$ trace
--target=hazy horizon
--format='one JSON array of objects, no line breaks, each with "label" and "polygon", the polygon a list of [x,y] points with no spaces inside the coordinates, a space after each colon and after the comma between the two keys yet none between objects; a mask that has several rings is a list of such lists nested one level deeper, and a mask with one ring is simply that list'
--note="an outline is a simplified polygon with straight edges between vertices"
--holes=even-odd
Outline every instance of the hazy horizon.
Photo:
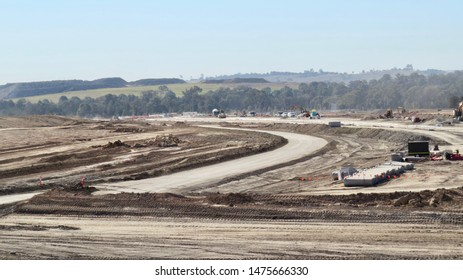
[{"label": "hazy horizon", "polygon": [[120,77],[128,81],[146,78],[182,78],[186,80],[207,76],[229,75],[239,73],[266,73],[272,71],[302,72],[310,69],[334,72],[358,73],[362,71],[402,68],[409,63],[419,70],[434,69],[449,71],[462,69],[463,57],[460,53],[463,46],[462,31],[463,19],[459,14],[463,7],[463,2],[446,0],[440,1],[342,1],[338,0],[322,1],[206,1],[171,1],[167,3],[151,1],[61,1],[45,0],[40,2],[24,0],[4,3],[0,12],[0,35],[2,39],[0,46],[0,84],[23,82],[73,79],[92,80],[107,77]]}]

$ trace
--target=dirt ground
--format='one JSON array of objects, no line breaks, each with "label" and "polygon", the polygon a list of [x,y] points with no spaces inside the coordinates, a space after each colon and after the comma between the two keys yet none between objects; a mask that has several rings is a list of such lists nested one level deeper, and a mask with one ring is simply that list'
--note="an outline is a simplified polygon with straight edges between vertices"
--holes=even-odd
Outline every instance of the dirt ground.
[{"label": "dirt ground", "polygon": [[462,233],[463,188],[451,190],[423,191],[418,193],[364,194],[340,196],[293,196],[232,194],[211,194],[186,197],[172,194],[123,194],[96,196],[80,190],[56,189],[35,197],[28,203],[18,205],[8,211],[15,213],[4,217],[1,224],[0,258],[5,259],[332,259],[459,259],[463,258]]},{"label": "dirt ground", "polygon": [[[284,144],[284,140],[266,133],[227,131],[194,126],[206,121],[93,121],[53,117],[1,118],[0,139],[11,145],[0,147],[0,186],[4,194],[37,189],[37,177],[42,173],[49,190],[24,202],[0,206],[0,259],[463,259],[463,178],[461,161],[418,162],[413,170],[373,188],[345,188],[341,182],[331,180],[331,172],[341,166],[352,165],[358,168],[365,168],[389,161],[391,153],[404,150],[408,140],[426,140],[442,146],[457,146],[462,135],[457,125],[448,130],[437,131],[426,129],[389,126],[390,120],[373,121],[373,126],[347,126],[332,128],[319,122],[266,119],[228,120],[219,124],[226,126],[285,131],[322,137],[328,141],[328,145],[314,154],[291,163],[234,178],[216,185],[205,186],[200,193],[177,194],[165,193],[126,193],[97,195],[97,188],[81,188],[80,179],[84,172],[89,182],[127,181],[155,176],[276,148]],[[441,117],[428,114],[429,123]],[[399,124],[408,120],[392,120]]]},{"label": "dirt ground", "polygon": [[6,194],[39,189],[41,176],[44,190],[56,186],[80,184],[83,176],[85,184],[93,184],[103,182],[134,180],[159,176],[166,174],[274,149],[285,144],[285,139],[268,134],[218,130],[189,126],[183,122],[169,123],[150,123],[135,121],[103,121],[75,120],[52,116],[40,116],[36,117],[2,119],[0,140],[3,144],[0,148],[0,193]]}]

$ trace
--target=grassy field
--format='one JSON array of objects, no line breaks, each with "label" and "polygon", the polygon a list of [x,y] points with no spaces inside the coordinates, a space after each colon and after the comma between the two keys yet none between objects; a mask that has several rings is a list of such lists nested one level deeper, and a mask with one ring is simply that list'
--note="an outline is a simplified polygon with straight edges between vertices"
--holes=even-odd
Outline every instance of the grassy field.
[{"label": "grassy field", "polygon": [[[48,94],[28,97],[24,98],[31,103],[36,103],[41,100],[47,99],[50,101],[57,103],[60,97],[63,96],[70,98],[75,96],[81,99],[88,97],[97,98],[108,94],[112,94],[116,95],[125,94],[141,95],[143,92],[151,90],[157,90],[160,86],[135,86],[137,87],[114,88],[109,88],[89,90],[76,91],[62,92],[64,93]],[[297,87],[297,84],[283,83],[260,83],[246,84],[242,83],[238,84],[217,84],[195,83],[187,83],[185,84],[167,84],[166,86],[179,96],[181,96],[183,91],[192,87],[197,86],[203,89],[202,94],[212,90],[216,90],[222,87],[235,88],[235,87],[246,86],[258,89],[269,87],[273,89],[279,89],[285,86],[293,87]],[[16,102],[19,99],[11,99]]]}]

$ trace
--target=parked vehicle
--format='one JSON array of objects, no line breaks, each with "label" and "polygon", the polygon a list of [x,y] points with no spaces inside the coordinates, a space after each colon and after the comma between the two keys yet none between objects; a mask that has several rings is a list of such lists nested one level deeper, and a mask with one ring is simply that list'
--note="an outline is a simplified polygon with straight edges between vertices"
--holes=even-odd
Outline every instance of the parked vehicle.
[{"label": "parked vehicle", "polygon": [[296,113],[294,112],[289,112],[288,111],[287,116],[293,118],[291,117],[296,117]]},{"label": "parked vehicle", "polygon": [[454,111],[454,118],[459,121],[461,121],[463,118],[462,119],[463,107],[463,101],[461,102],[460,102],[458,106]]}]

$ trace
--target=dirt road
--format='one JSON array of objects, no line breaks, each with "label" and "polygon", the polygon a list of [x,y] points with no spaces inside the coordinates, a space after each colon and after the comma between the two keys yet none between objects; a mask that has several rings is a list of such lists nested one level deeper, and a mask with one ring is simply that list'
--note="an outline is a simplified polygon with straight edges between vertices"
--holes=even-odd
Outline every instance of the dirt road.
[{"label": "dirt road", "polygon": [[12,215],[1,220],[3,227],[11,227],[11,231],[3,231],[0,246],[0,259],[192,259],[456,259],[461,259],[463,255],[463,245],[461,239],[461,225],[416,224],[412,223],[393,224],[383,223],[351,223],[283,221],[235,221],[202,219],[138,218],[103,218],[61,217],[51,215],[39,216]]},{"label": "dirt road", "polygon": [[[251,156],[195,169],[172,174],[155,178],[133,181],[120,182],[108,184],[102,184],[94,186],[105,193],[112,192],[166,192],[177,193],[198,192],[205,186],[212,185],[231,177],[288,162],[304,157],[320,149],[327,144],[327,140],[311,136],[285,132],[269,131],[258,131],[272,134],[286,138],[288,142],[286,145],[278,149],[264,153]],[[236,129],[239,130],[252,131],[248,129]]]},{"label": "dirt road", "polygon": [[43,193],[39,191],[40,192],[35,192],[25,193],[19,194],[5,195],[0,196],[0,205],[14,203],[21,201],[27,200],[38,194]]}]

